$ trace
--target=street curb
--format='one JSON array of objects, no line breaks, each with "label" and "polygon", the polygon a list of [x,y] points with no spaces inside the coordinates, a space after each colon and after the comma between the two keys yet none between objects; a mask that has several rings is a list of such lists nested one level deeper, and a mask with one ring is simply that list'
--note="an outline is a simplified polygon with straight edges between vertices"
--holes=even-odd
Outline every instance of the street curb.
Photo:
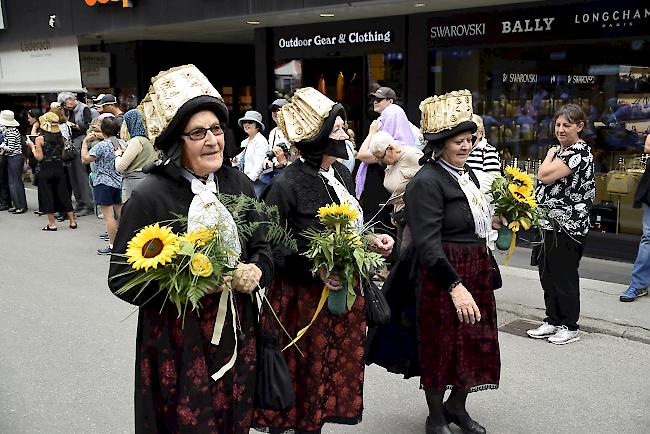
[{"label": "street curb", "polygon": [[[627,339],[647,344],[650,344],[650,330],[642,327],[621,324],[599,319],[581,316],[579,322],[581,330],[590,333],[598,333]],[[497,302],[497,310],[513,314],[521,318],[540,321],[545,318],[545,314],[544,309],[506,302]]]}]

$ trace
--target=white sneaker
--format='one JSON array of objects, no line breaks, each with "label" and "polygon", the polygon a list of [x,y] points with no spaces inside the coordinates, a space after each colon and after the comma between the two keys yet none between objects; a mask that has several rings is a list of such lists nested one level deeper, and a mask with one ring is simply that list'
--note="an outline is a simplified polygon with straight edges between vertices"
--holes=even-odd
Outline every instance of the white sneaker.
[{"label": "white sneaker", "polygon": [[559,326],[557,332],[552,336],[548,338],[549,342],[558,345],[562,345],[566,344],[580,340],[579,330],[570,331],[566,326]]},{"label": "white sneaker", "polygon": [[528,336],[535,339],[543,339],[555,335],[557,331],[557,327],[550,324],[544,321],[540,326],[534,329],[528,330],[527,331]]}]

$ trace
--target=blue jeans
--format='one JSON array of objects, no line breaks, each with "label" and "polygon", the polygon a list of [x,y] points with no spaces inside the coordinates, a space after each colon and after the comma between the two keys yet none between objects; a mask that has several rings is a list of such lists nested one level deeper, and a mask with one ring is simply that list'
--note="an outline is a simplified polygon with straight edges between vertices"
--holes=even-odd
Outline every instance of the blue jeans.
[{"label": "blue jeans", "polygon": [[11,200],[15,209],[26,209],[27,207],[26,196],[22,177],[23,173],[24,158],[22,154],[7,157],[8,181]]},{"label": "blue jeans", "polygon": [[650,207],[644,204],[643,215],[643,234],[640,241],[638,252],[633,268],[630,283],[630,288],[635,289],[644,289],[648,287],[650,283]]}]

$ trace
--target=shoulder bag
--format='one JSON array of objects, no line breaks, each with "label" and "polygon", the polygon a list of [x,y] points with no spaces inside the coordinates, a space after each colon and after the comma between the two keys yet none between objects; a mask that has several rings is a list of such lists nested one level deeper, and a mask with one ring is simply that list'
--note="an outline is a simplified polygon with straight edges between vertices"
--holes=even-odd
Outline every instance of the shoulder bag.
[{"label": "shoulder bag", "polygon": [[385,325],[390,321],[391,311],[383,292],[371,279],[363,281],[364,296],[365,300],[365,306],[367,325],[372,326]]},{"label": "shoulder bag", "polygon": [[[288,409],[295,405],[295,393],[291,377],[288,366],[280,349],[278,336],[273,325],[265,329],[258,323],[257,349],[256,396],[257,405],[259,408],[279,411]],[[265,307],[271,309],[270,304]],[[259,303],[263,303],[262,299]],[[258,292],[258,297],[261,297]]]}]

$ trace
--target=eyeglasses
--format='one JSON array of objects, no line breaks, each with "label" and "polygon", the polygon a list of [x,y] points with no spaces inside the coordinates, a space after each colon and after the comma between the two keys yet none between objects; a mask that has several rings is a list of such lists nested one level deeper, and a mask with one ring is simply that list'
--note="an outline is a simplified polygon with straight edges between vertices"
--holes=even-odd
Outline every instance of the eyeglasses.
[{"label": "eyeglasses", "polygon": [[186,133],[182,133],[181,136],[186,136],[195,141],[201,140],[205,138],[209,130],[214,136],[218,136],[224,134],[223,128],[221,124],[217,124],[207,128],[196,128]]}]

